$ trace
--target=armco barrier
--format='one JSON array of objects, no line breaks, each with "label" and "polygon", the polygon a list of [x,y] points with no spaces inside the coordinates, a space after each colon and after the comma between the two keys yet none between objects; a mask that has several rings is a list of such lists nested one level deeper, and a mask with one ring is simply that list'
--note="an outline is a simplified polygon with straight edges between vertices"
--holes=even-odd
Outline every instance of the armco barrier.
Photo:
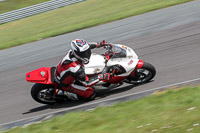
[{"label": "armco barrier", "polygon": [[0,24],[6,23],[9,22],[20,19],[27,17],[44,12],[59,8],[65,6],[80,2],[85,1],[83,0],[53,0],[46,2],[42,3],[27,7],[12,11],[5,13],[0,14]]}]

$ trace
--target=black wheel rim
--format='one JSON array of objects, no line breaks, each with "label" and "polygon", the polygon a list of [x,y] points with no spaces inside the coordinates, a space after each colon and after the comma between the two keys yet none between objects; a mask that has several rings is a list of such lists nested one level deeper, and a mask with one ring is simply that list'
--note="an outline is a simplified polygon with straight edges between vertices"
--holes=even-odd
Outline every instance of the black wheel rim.
[{"label": "black wheel rim", "polygon": [[46,88],[48,89],[44,89],[39,92],[38,91],[37,97],[38,99],[44,102],[55,103],[56,102],[54,98],[53,100],[53,88]]},{"label": "black wheel rim", "polygon": [[142,68],[141,69],[137,69],[135,73],[135,77],[130,77],[129,82],[133,84],[135,84],[144,83],[149,81],[149,78],[150,80],[152,76],[152,72],[146,69]]}]

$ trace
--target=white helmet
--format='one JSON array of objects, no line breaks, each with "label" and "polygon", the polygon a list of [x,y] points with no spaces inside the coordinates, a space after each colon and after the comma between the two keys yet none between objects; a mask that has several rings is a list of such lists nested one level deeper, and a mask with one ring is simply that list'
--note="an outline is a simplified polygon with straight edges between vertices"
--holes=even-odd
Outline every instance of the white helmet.
[{"label": "white helmet", "polygon": [[71,43],[71,49],[74,56],[79,60],[81,60],[84,64],[88,64],[89,62],[89,61],[91,54],[91,49],[88,43],[82,39],[74,39],[76,40],[72,40]]}]

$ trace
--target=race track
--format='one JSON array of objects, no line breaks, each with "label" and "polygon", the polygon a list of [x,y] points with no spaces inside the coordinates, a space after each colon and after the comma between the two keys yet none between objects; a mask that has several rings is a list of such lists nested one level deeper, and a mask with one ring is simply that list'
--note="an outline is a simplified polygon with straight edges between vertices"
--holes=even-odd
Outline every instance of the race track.
[{"label": "race track", "polygon": [[192,2],[179,5],[137,16],[102,25],[71,33],[55,37],[8,49],[0,51],[0,112],[0,125],[14,121],[60,110],[65,108],[74,107],[85,104],[86,103],[72,102],[68,104],[53,106],[43,105],[36,102],[30,97],[30,89],[33,84],[25,81],[25,73],[43,66],[55,66],[63,57],[69,47],[70,40],[76,38],[83,38],[89,41],[100,41],[104,39],[111,42],[124,44],[133,48],[141,59],[154,65],[157,70],[157,74],[153,81],[144,85],[134,87],[126,84],[122,87],[116,90],[112,91],[106,95],[102,95],[92,102],[95,102],[134,93],[152,89],[184,81],[200,78],[200,1],[198,0]]}]

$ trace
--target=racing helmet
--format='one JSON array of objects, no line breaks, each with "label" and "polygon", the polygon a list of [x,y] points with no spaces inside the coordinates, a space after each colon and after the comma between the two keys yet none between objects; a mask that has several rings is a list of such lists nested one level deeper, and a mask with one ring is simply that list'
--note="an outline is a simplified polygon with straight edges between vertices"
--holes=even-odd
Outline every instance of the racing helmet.
[{"label": "racing helmet", "polygon": [[77,59],[81,61],[85,64],[88,64],[89,62],[89,60],[91,56],[91,49],[89,45],[85,40],[81,39],[74,39],[76,40],[72,40],[71,43],[71,49],[73,54]]}]

